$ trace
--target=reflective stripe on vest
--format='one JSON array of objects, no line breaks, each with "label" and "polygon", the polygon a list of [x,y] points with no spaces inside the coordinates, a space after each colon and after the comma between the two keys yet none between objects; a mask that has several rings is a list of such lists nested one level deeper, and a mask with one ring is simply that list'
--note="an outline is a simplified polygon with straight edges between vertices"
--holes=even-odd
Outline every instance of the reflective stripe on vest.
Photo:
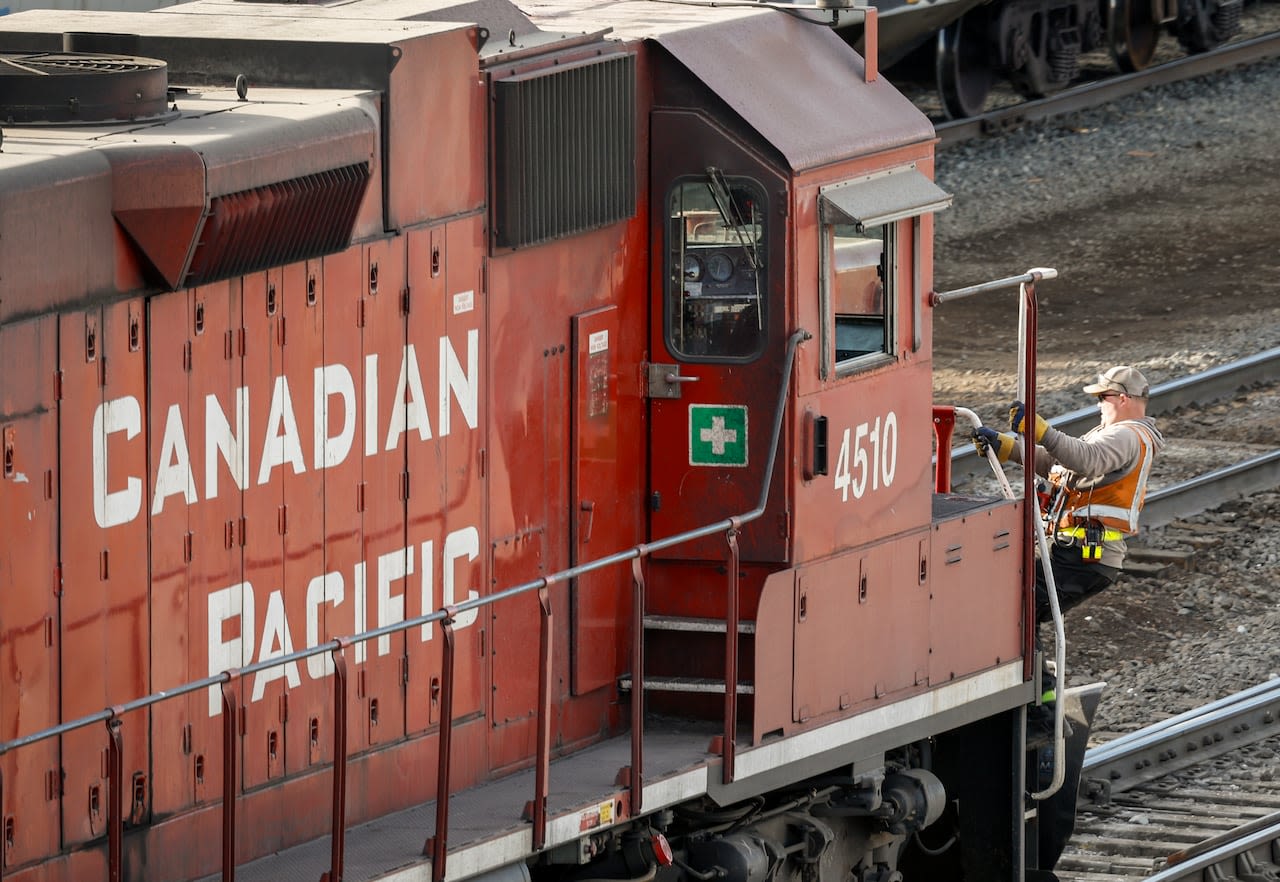
[{"label": "reflective stripe on vest", "polygon": [[1154,441],[1146,427],[1139,423],[1127,421],[1120,424],[1135,431],[1140,440],[1141,454],[1134,466],[1116,481],[1090,490],[1069,490],[1065,510],[1059,522],[1060,528],[1069,528],[1074,524],[1086,521],[1097,521],[1128,534],[1137,533],[1139,515],[1144,503],[1147,483],[1154,457]]},{"label": "reflective stripe on vest", "polygon": [[[1060,528],[1055,535],[1068,537],[1073,539],[1084,540],[1087,536],[1086,527],[1082,526],[1073,526],[1075,527]],[[1101,529],[1100,538],[1103,541],[1115,541],[1124,538],[1124,534],[1121,530],[1109,528]]]}]

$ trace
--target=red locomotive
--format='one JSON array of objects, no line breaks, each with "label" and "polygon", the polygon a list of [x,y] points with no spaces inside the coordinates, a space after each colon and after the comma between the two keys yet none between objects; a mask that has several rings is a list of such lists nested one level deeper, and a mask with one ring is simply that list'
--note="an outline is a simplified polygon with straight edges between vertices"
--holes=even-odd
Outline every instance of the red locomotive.
[{"label": "red locomotive", "polygon": [[5,452],[0,494],[0,779],[5,880],[380,879],[1017,879],[1033,863],[1022,708],[1036,696],[1025,600],[1029,520],[1021,503],[956,497],[934,486],[931,381],[932,214],[950,199],[932,182],[932,125],[829,29],[770,10],[559,0],[529,7],[374,0],[308,5],[200,0],[154,13],[28,12],[0,19],[7,74],[0,76],[0,421]]}]

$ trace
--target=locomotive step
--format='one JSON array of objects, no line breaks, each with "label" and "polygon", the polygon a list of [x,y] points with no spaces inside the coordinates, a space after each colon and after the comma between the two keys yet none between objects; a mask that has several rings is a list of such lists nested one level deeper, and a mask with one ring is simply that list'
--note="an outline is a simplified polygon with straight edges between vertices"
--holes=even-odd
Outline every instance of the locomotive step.
[{"label": "locomotive step", "polygon": [[[644,628],[651,630],[716,633],[725,633],[727,629],[726,622],[719,619],[655,615],[645,615],[644,620]],[[738,624],[738,634],[755,634],[755,621],[746,621],[740,620]]]},{"label": "locomotive step", "polygon": [[[670,677],[654,677],[645,679],[644,686],[645,691],[655,691],[697,693],[725,693],[725,683],[721,680],[698,678]],[[738,682],[737,693],[741,695],[754,695],[754,686],[750,683]],[[631,691],[633,682],[631,676],[627,675],[619,679],[619,688],[624,691]]]}]

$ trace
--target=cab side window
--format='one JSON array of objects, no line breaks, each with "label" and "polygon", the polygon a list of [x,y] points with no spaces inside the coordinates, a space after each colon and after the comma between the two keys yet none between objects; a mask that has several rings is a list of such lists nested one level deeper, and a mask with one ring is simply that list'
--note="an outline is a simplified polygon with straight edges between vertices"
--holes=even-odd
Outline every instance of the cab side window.
[{"label": "cab side window", "polygon": [[893,306],[895,298],[893,271],[893,225],[866,228],[846,223],[823,224],[823,246],[825,250],[826,277],[825,282],[831,318],[833,358],[837,374],[884,361],[877,356],[894,355]]},{"label": "cab side window", "polygon": [[672,353],[686,360],[745,362],[758,357],[764,348],[766,321],[766,202],[762,188],[750,179],[728,177],[712,169],[707,176],[679,180],[671,189],[667,202],[666,294],[665,325],[667,344]]},{"label": "cab side window", "polygon": [[[919,272],[901,271],[900,261],[920,256],[923,217],[948,207],[952,198],[912,164],[820,187],[818,198],[820,228],[819,259],[819,293],[822,315],[822,378],[846,376],[896,361],[900,337],[915,349],[921,345],[920,291]],[[910,323],[903,329],[895,327],[898,320]]]}]

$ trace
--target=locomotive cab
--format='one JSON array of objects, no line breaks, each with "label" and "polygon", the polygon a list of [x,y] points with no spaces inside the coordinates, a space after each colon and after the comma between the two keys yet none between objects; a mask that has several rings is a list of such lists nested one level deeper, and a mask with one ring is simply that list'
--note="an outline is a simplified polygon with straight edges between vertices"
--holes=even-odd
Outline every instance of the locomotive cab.
[{"label": "locomotive cab", "polygon": [[[1016,566],[984,586],[969,585],[963,555],[951,554],[942,580],[934,577],[936,543],[950,533],[948,500],[935,501],[929,460],[933,435],[929,311],[932,218],[951,198],[931,181],[933,132],[921,114],[879,82],[866,83],[856,99],[876,104],[874,112],[837,106],[849,92],[821,82],[822,64],[798,74],[767,65],[726,85],[721,72],[771,38],[740,21],[733,47],[694,50],[680,39],[663,39],[675,62],[660,69],[651,124],[650,234],[652,245],[649,389],[649,539],[658,540],[761,506],[764,512],[741,527],[740,614],[751,623],[743,657],[744,708],[753,715],[752,738],[790,733],[1003,665],[1001,681],[1018,690],[1009,663],[1021,656],[1021,597]],[[712,535],[656,552],[651,561],[646,673],[668,684],[654,692],[693,690],[726,674],[715,666],[691,670],[682,648],[690,638],[670,620],[725,618],[724,541]],[[1000,652],[969,655],[953,624],[957,615],[980,628],[999,621]],[[982,517],[995,535],[1017,535],[1016,506],[993,505]],[[657,706],[687,709],[696,698],[652,695]],[[856,648],[842,660],[822,648],[843,637]],[[805,335],[790,365],[788,343],[797,333]],[[781,420],[777,451],[772,450],[774,418]],[[709,716],[720,714],[715,701],[703,699]],[[791,101],[790,115],[771,112]]]},{"label": "locomotive cab", "polygon": [[[739,708],[739,727],[734,779],[712,790],[720,803],[758,793],[785,751],[772,751],[779,739],[810,737],[814,752],[802,764],[815,771],[852,760],[855,767],[936,775],[937,792],[982,808],[957,823],[967,843],[1017,834],[1020,812],[1014,804],[985,796],[992,768],[1021,782],[1020,707],[1035,697],[1024,671],[1021,504],[936,493],[930,460],[933,438],[930,310],[933,215],[951,200],[932,180],[932,129],[919,112],[870,81],[857,95],[861,110],[839,106],[849,91],[822,82],[823,58],[801,72],[764,64],[746,74],[741,57],[770,58],[754,50],[769,39],[740,22],[732,43],[702,42],[697,51],[670,35],[661,41],[673,62],[659,68],[651,123],[648,537],[651,542],[752,511],[727,543],[720,532],[660,549],[649,560],[643,659],[648,710],[717,719]],[[929,869],[978,864],[959,848]],[[930,757],[922,760],[909,745],[928,742]],[[1020,852],[1020,840],[1007,843],[1002,861]],[[824,40],[805,35],[820,54]]]}]

